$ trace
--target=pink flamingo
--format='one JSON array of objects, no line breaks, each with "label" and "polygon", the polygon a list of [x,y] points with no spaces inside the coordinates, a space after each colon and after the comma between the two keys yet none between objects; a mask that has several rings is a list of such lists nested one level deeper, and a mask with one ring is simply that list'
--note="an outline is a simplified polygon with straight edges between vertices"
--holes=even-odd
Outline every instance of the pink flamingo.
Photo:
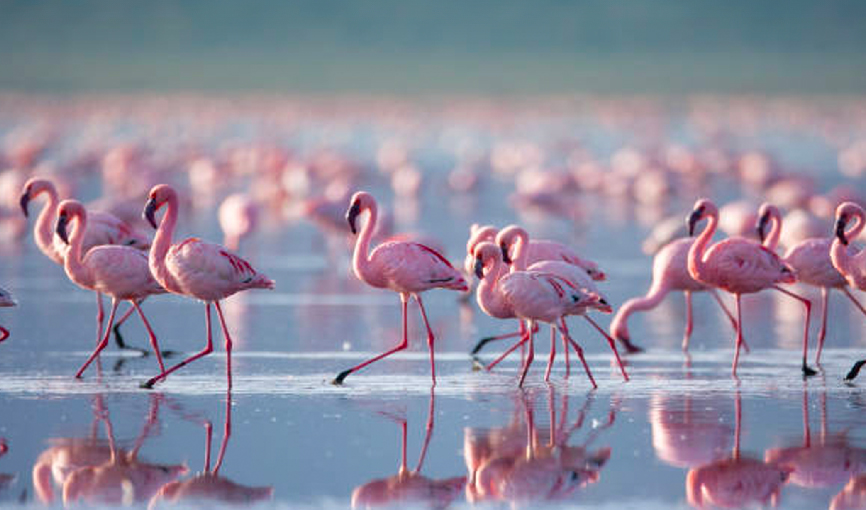
[{"label": "pink flamingo", "polygon": [[697,238],[688,253],[688,266],[691,276],[699,281],[733,293],[736,299],[737,320],[735,352],[732,368],[732,376],[736,377],[740,349],[743,343],[741,305],[741,294],[752,293],[768,288],[772,288],[801,301],[806,309],[803,344],[802,370],[806,376],[817,373],[807,365],[808,334],[811,306],[810,301],[798,295],[779,287],[777,283],[794,283],[796,279],[793,270],[783,262],[779,256],[756,242],[742,238],[729,238],[719,242],[707,249],[709,242],[716,230],[719,214],[715,205],[708,199],[701,199],[696,202],[693,210],[688,219],[689,230],[691,235],[698,221],[709,218],[708,224]]},{"label": "pink flamingo", "polygon": [[[34,241],[42,253],[57,264],[63,266],[67,247],[55,234],[54,226],[59,202],[59,195],[56,187],[50,179],[32,177],[24,184],[19,201],[21,209],[25,217],[29,216],[29,202],[44,194],[47,199],[34,225]],[[149,248],[149,239],[126,223],[110,214],[98,211],[89,211],[88,216],[88,224],[83,237],[82,250],[85,254],[93,247],[103,245],[120,245],[145,250]],[[134,350],[147,355],[147,350],[128,346],[124,342],[119,328],[130,316],[134,310],[132,306],[117,322],[114,329],[116,345],[121,349]],[[96,341],[98,344],[102,337],[104,314],[101,293],[96,292],[97,304],[97,334]]]},{"label": "pink flamingo", "polygon": [[[830,257],[833,265],[845,278],[850,286],[866,291],[866,250],[854,251],[849,245],[850,240],[858,237],[866,225],[866,213],[862,207],[853,202],[844,202],[837,207],[836,212],[835,237],[830,247]],[[856,362],[846,376],[845,380],[854,380],[862,367],[866,362],[866,358]],[[851,228],[847,229],[848,223],[853,219],[854,223]]]},{"label": "pink flamingo", "polygon": [[[866,310],[848,290],[846,279],[833,265],[830,255],[830,249],[833,242],[833,238],[811,238],[802,241],[790,247],[783,257],[784,262],[795,270],[798,281],[821,289],[822,299],[822,310],[821,327],[819,331],[815,363],[819,364],[826,334],[830,289],[837,289],[846,295],[862,313],[866,314]],[[759,210],[758,234],[767,248],[774,252],[780,240],[782,225],[781,215],[777,207],[766,202]],[[845,249],[851,253],[853,248],[849,246]],[[765,231],[770,224],[770,232]]]},{"label": "pink flamingo", "polygon": [[257,206],[251,197],[243,193],[236,193],[225,198],[221,204],[218,212],[219,222],[224,234],[224,243],[229,250],[239,250],[240,242],[256,228],[258,212]]},{"label": "pink flamingo", "polygon": [[368,219],[361,230],[356,242],[353,257],[353,269],[356,276],[367,284],[377,288],[387,288],[400,294],[402,309],[402,341],[398,346],[360,364],[339,373],[331,383],[340,385],[347,376],[371,364],[408,347],[407,326],[407,305],[411,296],[417,301],[427,332],[427,341],[430,354],[431,376],[435,387],[434,336],[429,324],[420,293],[435,288],[442,288],[465,292],[469,287],[461,274],[442,255],[425,245],[406,241],[386,241],[370,252],[371,239],[378,217],[378,205],[373,196],[360,190],[353,195],[346,216],[353,234],[357,234],[357,218],[364,210],[369,213]]},{"label": "pink flamingo", "polygon": [[[148,267],[147,255],[143,252],[127,246],[107,245],[95,246],[83,254],[83,242],[88,220],[87,212],[82,204],[74,200],[65,200],[59,204],[56,230],[60,239],[70,247],[65,257],[64,268],[71,281],[84,288],[107,294],[112,297],[112,305],[105,334],[88,359],[77,372],[75,377],[80,378],[87,367],[107,345],[117,308],[121,300],[128,300],[140,316],[148,334],[161,371],[165,370],[157,339],[138,303],[148,296],[166,292],[153,277]],[[67,235],[67,225],[71,220],[76,220],[71,235]]]},{"label": "pink flamingo", "polygon": [[654,309],[672,291],[682,291],[685,297],[686,307],[686,324],[682,344],[683,351],[687,351],[693,329],[692,292],[708,291],[724,312],[736,330],[736,320],[724,304],[715,289],[708,285],[694,279],[689,272],[687,262],[689,251],[694,243],[694,239],[686,238],[672,241],[659,250],[653,260],[653,276],[651,285],[645,296],[630,299],[621,306],[610,324],[610,334],[624,345],[628,352],[641,352],[642,348],[632,343],[628,326],[628,319],[635,312]]},{"label": "pink flamingo", "polygon": [[[274,289],[274,281],[259,273],[246,261],[217,244],[205,242],[197,238],[189,238],[177,244],[171,244],[178,217],[178,198],[174,189],[167,184],[158,184],[150,190],[143,214],[150,224],[157,230],[149,256],[149,268],[155,279],[169,292],[199,299],[205,302],[207,341],[204,349],[141,384],[147,389],[177,370],[213,351],[210,310],[212,303],[216,308],[225,340],[227,385],[230,389],[232,382],[231,363],[232,340],[225,322],[219,301],[240,291],[253,288]],[[156,212],[165,205],[167,210],[158,226],[155,217]]]},{"label": "pink flamingo", "polygon": [[[16,306],[17,303],[9,292],[2,288],[0,288],[0,307],[9,307]],[[2,342],[8,338],[10,334],[8,330],[2,326],[0,326],[0,342]]]}]

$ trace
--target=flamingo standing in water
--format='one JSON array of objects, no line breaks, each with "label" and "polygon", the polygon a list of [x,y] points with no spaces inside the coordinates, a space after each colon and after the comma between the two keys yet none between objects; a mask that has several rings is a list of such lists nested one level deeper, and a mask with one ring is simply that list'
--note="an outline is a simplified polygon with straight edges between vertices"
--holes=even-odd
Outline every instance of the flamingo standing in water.
[{"label": "flamingo standing in water", "polygon": [[[830,255],[830,250],[834,238],[809,238],[791,246],[782,259],[795,270],[798,281],[821,289],[822,299],[822,310],[821,327],[819,331],[815,363],[819,365],[826,333],[830,289],[837,289],[846,295],[862,313],[866,314],[866,310],[849,291],[845,277],[834,267]],[[761,205],[759,212],[758,234],[764,245],[774,252],[780,240],[782,226],[781,215],[777,207],[768,203]],[[845,248],[849,253],[853,252],[853,246]],[[769,224],[770,231],[766,232]]]},{"label": "flamingo standing in water", "polygon": [[[107,345],[117,308],[121,300],[128,300],[140,316],[148,334],[161,371],[165,370],[157,339],[138,303],[148,296],[167,292],[152,276],[148,266],[146,253],[128,246],[106,245],[95,246],[83,254],[83,243],[88,221],[88,216],[83,204],[74,200],[65,200],[59,204],[56,231],[60,239],[70,247],[65,256],[64,267],[66,273],[73,282],[84,288],[112,296],[112,305],[105,333],[89,358],[74,376],[79,379],[89,365]],[[67,227],[71,220],[76,220],[70,236]]]},{"label": "flamingo standing in water", "polygon": [[[16,306],[17,303],[9,292],[2,288],[0,288],[0,307],[9,307]],[[8,330],[0,325],[0,342],[2,342],[8,338],[10,334]]]},{"label": "flamingo standing in water", "polygon": [[[50,179],[34,177],[26,181],[19,199],[21,209],[25,217],[29,216],[29,202],[44,194],[47,199],[34,225],[34,242],[42,253],[57,264],[63,266],[67,247],[55,234],[54,227],[59,201],[58,189]],[[83,253],[87,253],[91,248],[101,245],[116,245],[127,246],[147,251],[149,244],[147,237],[113,215],[99,211],[89,211],[87,228],[83,235]],[[116,343],[118,348],[138,351],[146,355],[146,350],[125,345],[118,328],[130,317],[135,308],[131,308],[117,321],[114,330]],[[104,312],[101,293],[96,292],[97,304],[97,344],[102,339]]]},{"label": "flamingo standing in water", "polygon": [[686,310],[686,324],[681,348],[687,352],[693,328],[692,292],[708,291],[722,309],[736,330],[736,320],[724,304],[714,288],[696,280],[689,274],[687,263],[688,253],[694,243],[694,239],[686,238],[672,241],[659,250],[653,260],[653,276],[650,288],[645,296],[630,299],[621,306],[610,325],[610,334],[624,345],[628,352],[641,352],[642,348],[632,343],[628,327],[628,319],[634,312],[650,310],[657,307],[670,291],[681,291],[685,294]]},{"label": "flamingo standing in water", "polygon": [[718,223],[719,213],[714,203],[708,199],[698,199],[688,219],[689,233],[693,235],[695,224],[708,217],[708,224],[697,238],[688,253],[688,266],[691,276],[698,281],[720,288],[734,294],[736,299],[737,322],[735,352],[732,368],[732,376],[736,377],[740,349],[743,343],[741,305],[741,294],[752,293],[769,288],[775,289],[800,301],[804,304],[806,312],[803,343],[802,371],[806,376],[817,373],[807,365],[808,333],[810,319],[811,301],[779,287],[778,283],[794,283],[796,279],[793,270],[783,262],[779,256],[756,242],[742,238],[729,238],[719,242],[707,249],[710,240],[715,232]]},{"label": "flamingo standing in water", "polygon": [[[148,388],[180,368],[212,352],[213,348],[210,311],[211,303],[216,308],[225,339],[227,384],[230,389],[232,384],[231,359],[232,341],[225,322],[219,301],[240,291],[253,288],[274,289],[274,281],[255,271],[249,263],[217,244],[206,242],[196,238],[189,238],[177,244],[171,244],[178,217],[178,198],[174,189],[167,184],[158,184],[150,190],[143,214],[149,223],[157,230],[149,256],[149,268],[155,279],[169,292],[199,299],[205,302],[207,341],[204,349],[146,381],[142,386]],[[158,226],[155,217],[156,212],[165,205],[167,210]]]},{"label": "flamingo standing in water", "polygon": [[387,288],[400,294],[402,309],[402,341],[398,346],[360,364],[339,373],[331,383],[339,386],[347,376],[368,365],[408,347],[407,326],[407,305],[411,296],[417,301],[427,332],[427,341],[430,354],[431,376],[435,387],[434,337],[419,293],[436,288],[442,288],[464,292],[468,290],[467,282],[455,268],[439,253],[423,244],[405,241],[386,241],[370,252],[370,244],[378,217],[378,205],[373,196],[360,190],[353,195],[346,216],[353,234],[358,234],[357,218],[365,210],[370,215],[361,230],[356,242],[353,257],[353,269],[356,276],[367,284],[377,288]]},{"label": "flamingo standing in water", "polygon": [[[853,251],[849,245],[850,240],[858,237],[866,225],[866,214],[862,207],[852,202],[845,202],[838,206],[836,212],[835,236],[830,249],[830,257],[833,265],[845,278],[850,285],[861,290],[866,290],[866,250]],[[866,364],[866,358],[856,362],[846,376],[845,380],[853,380],[858,374],[863,365]],[[853,219],[854,223],[851,228],[847,229],[849,222]]]}]

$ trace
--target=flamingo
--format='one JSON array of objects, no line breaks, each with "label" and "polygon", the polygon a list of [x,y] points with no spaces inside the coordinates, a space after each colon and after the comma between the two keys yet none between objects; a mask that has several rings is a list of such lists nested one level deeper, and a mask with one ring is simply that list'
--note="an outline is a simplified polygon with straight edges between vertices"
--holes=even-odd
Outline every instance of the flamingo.
[{"label": "flamingo", "polygon": [[[0,307],[9,307],[16,306],[17,303],[10,293],[4,289],[0,287]],[[0,325],[0,342],[2,342],[9,337],[10,333],[7,329]]]},{"label": "flamingo", "polygon": [[402,306],[402,341],[398,346],[338,374],[332,383],[340,386],[346,377],[368,365],[408,347],[407,326],[407,304],[411,297],[418,303],[427,332],[427,341],[430,354],[431,376],[434,387],[436,382],[434,355],[435,338],[429,324],[420,293],[435,288],[442,288],[464,292],[469,289],[466,280],[441,254],[423,244],[405,241],[385,241],[370,252],[370,243],[378,217],[378,206],[374,196],[364,191],[358,191],[352,196],[346,216],[353,234],[358,234],[357,218],[365,210],[370,214],[357,239],[353,256],[353,270],[358,279],[373,287],[389,289],[399,293]]},{"label": "flamingo", "polygon": [[[117,308],[121,300],[127,300],[138,313],[147,331],[161,371],[165,370],[157,339],[138,303],[148,296],[167,292],[153,277],[148,267],[147,255],[141,251],[127,246],[107,245],[94,246],[83,255],[83,243],[88,221],[87,211],[80,202],[73,200],[65,200],[59,204],[56,231],[60,239],[70,247],[65,257],[64,268],[71,281],[84,288],[112,296],[112,305],[105,333],[89,358],[74,376],[79,379],[89,365],[107,345]],[[67,224],[74,219],[75,223],[72,233],[68,235]]]},{"label": "flamingo", "polygon": [[[822,299],[822,310],[821,327],[819,331],[815,363],[819,365],[826,334],[830,289],[837,289],[847,296],[862,313],[866,314],[866,310],[849,291],[845,277],[834,267],[830,255],[830,249],[833,242],[833,238],[811,238],[803,240],[789,248],[783,257],[784,262],[795,270],[798,281],[821,289]],[[781,214],[775,205],[766,203],[761,206],[759,213],[758,234],[767,248],[774,252],[780,240],[782,224]],[[853,247],[847,246],[846,251],[853,253]],[[766,230],[769,224],[770,228],[769,234]]]},{"label": "flamingo", "polygon": [[[34,177],[26,181],[22,189],[19,201],[21,209],[25,217],[29,216],[29,202],[44,194],[47,199],[34,225],[34,242],[42,253],[57,264],[63,266],[67,247],[55,234],[54,227],[59,201],[59,195],[55,185],[50,179]],[[148,238],[113,215],[99,211],[89,211],[88,228],[84,231],[83,244],[83,253],[87,253],[91,248],[101,245],[119,245],[131,247],[147,251],[149,244]],[[119,330],[120,326],[130,317],[135,308],[130,307],[124,315],[117,321],[114,331],[116,345],[121,349],[134,350],[147,355],[146,350],[126,345]],[[104,314],[101,293],[96,292],[97,306],[97,335],[96,339],[97,345],[102,337]]]},{"label": "flamingo", "polygon": [[[232,340],[225,322],[219,301],[240,291],[254,288],[274,289],[274,281],[257,272],[249,263],[220,245],[203,241],[197,238],[189,238],[177,244],[171,244],[178,217],[178,197],[174,189],[166,184],[158,184],[150,190],[143,214],[152,227],[157,230],[148,259],[149,268],[155,279],[169,292],[195,298],[205,302],[207,341],[204,349],[141,384],[147,389],[177,370],[198,359],[211,353],[213,349],[211,325],[211,303],[216,307],[225,342],[227,384],[230,389],[232,384],[231,361]],[[157,226],[155,214],[164,205],[167,211]]]},{"label": "flamingo", "polygon": [[[866,225],[866,213],[862,207],[853,202],[844,202],[836,208],[835,236],[830,249],[830,257],[833,265],[844,277],[850,286],[866,291],[866,250],[854,251],[849,245],[850,240],[858,237]],[[849,381],[855,379],[862,367],[866,362],[866,358],[856,362],[845,377]],[[847,229],[849,222],[853,219],[854,223],[851,228]]]},{"label": "flamingo", "polygon": [[752,293],[769,288],[775,289],[802,302],[806,311],[803,344],[802,371],[807,376],[816,374],[806,363],[808,344],[808,328],[810,320],[811,304],[809,300],[778,286],[779,283],[794,283],[796,278],[792,269],[782,261],[780,257],[757,242],[741,238],[729,238],[719,242],[707,249],[707,245],[715,232],[719,219],[718,209],[710,199],[698,199],[687,220],[691,235],[698,221],[709,218],[708,224],[697,238],[688,253],[688,264],[689,272],[693,278],[699,281],[727,291],[735,295],[736,301],[737,320],[735,352],[732,368],[732,376],[736,377],[740,348],[743,343],[741,305],[741,294]]},{"label": "flamingo", "polygon": [[645,296],[630,299],[621,306],[610,324],[610,334],[625,346],[628,352],[641,352],[642,348],[632,343],[627,321],[634,312],[652,310],[672,291],[682,291],[685,297],[686,309],[686,324],[682,344],[683,351],[688,351],[689,342],[693,329],[692,292],[708,291],[721,308],[736,330],[736,320],[724,304],[714,288],[696,280],[689,274],[687,260],[689,251],[694,243],[694,238],[673,240],[658,251],[653,260],[652,282]]},{"label": "flamingo", "polygon": [[235,251],[239,249],[240,242],[256,228],[258,212],[257,206],[249,195],[242,193],[235,193],[224,199],[218,210],[219,223],[224,234],[224,243],[228,249]]}]

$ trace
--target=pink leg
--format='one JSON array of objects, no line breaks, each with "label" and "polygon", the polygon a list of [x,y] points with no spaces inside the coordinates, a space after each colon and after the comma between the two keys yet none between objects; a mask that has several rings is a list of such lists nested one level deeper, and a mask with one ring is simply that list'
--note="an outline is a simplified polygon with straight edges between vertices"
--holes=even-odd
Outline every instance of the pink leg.
[{"label": "pink leg", "polygon": [[[727,308],[718,293],[715,289],[709,289],[708,291],[710,294],[718,304],[726,316],[729,320],[733,329],[736,331],[737,327],[737,320]],[[742,345],[746,352],[750,352],[750,349],[744,338]]]},{"label": "pink leg", "polygon": [[520,341],[517,342],[508,349],[495,360],[485,367],[486,371],[490,371],[499,363],[503,360],[510,354],[519,347],[524,346],[529,339],[529,332],[527,332],[524,337],[522,337]]},{"label": "pink leg", "polygon": [[684,352],[688,352],[690,337],[693,330],[693,321],[692,298],[692,292],[687,290],[684,293],[686,305],[686,325],[682,345],[682,349]]},{"label": "pink leg", "polygon": [[413,294],[418,304],[427,333],[427,340],[430,357],[432,384],[435,388],[436,382],[436,376],[434,354],[435,338],[429,324],[423,303],[419,294]]},{"label": "pink leg", "polygon": [[615,340],[602,328],[593,320],[589,316],[585,315],[583,317],[608,341],[609,345],[613,352],[618,365],[621,371],[621,373],[625,381],[629,381],[629,377],[622,362],[617,349]]},{"label": "pink leg", "polygon": [[97,316],[96,314],[97,329],[96,344],[98,345],[103,335],[104,307],[103,309],[102,297],[101,293],[95,292],[97,303]]},{"label": "pink leg", "polygon": [[170,374],[196,360],[209,354],[213,351],[213,347],[211,321],[211,312],[210,310],[211,302],[206,302],[206,319],[207,341],[205,348],[200,352],[180,362],[179,363],[158,375],[153,377],[140,386],[144,388],[152,388],[154,384],[164,379]]},{"label": "pink leg", "polygon": [[803,347],[802,370],[805,376],[810,376],[818,373],[814,370],[807,365],[808,341],[808,335],[810,322],[811,308],[811,301],[796,294],[774,285],[773,288],[789,296],[802,302],[805,306],[806,316],[804,328]]},{"label": "pink leg", "polygon": [[112,308],[109,317],[108,327],[105,332],[101,340],[97,345],[93,352],[88,359],[77,372],[75,377],[80,379],[83,373],[89,365],[99,354],[106,346],[108,342],[109,333],[114,319],[118,304],[118,300],[114,299],[112,301]]},{"label": "pink leg", "polygon": [[863,306],[851,293],[847,287],[842,287],[841,289],[842,291],[860,311],[862,313],[866,316],[866,310]]},{"label": "pink leg", "polygon": [[567,339],[562,335],[560,334],[563,344],[565,360],[565,378],[570,378],[570,351]]},{"label": "pink leg", "polygon": [[534,359],[534,328],[535,322],[530,320],[528,347],[528,351],[526,359],[523,367],[518,386],[522,387],[523,383],[528,372],[530,366]]},{"label": "pink leg", "polygon": [[206,448],[204,460],[204,471],[209,473],[210,469],[212,448],[212,439],[213,427],[212,422],[208,421],[205,423],[206,439]]},{"label": "pink leg", "polygon": [[736,302],[737,323],[735,345],[735,353],[732,368],[732,375],[735,379],[737,377],[736,372],[738,364],[740,349],[743,342],[741,314],[741,294],[735,294]]},{"label": "pink leg", "polygon": [[435,395],[432,388],[431,389],[430,401],[428,407],[428,417],[425,428],[425,436],[420,453],[419,454],[417,465],[413,472],[418,473],[422,467],[428,450],[434,427],[435,407]]},{"label": "pink leg", "polygon": [[826,287],[822,287],[821,291],[822,295],[822,312],[821,327],[819,331],[815,362],[817,366],[820,365],[820,359],[826,335],[829,300],[829,289]]},{"label": "pink leg", "polygon": [[219,470],[223,462],[224,456],[226,452],[228,441],[231,435],[232,428],[231,413],[231,393],[229,389],[227,393],[226,402],[226,411],[223,435],[223,437],[218,455],[217,460],[211,473],[215,475],[218,475]]},{"label": "pink leg", "polygon": [[560,318],[559,326],[560,328],[560,332],[568,341],[577,354],[594,389],[598,387],[583,354],[583,349],[571,338],[566,324],[563,318]]},{"label": "pink leg", "polygon": [[227,386],[230,392],[232,386],[232,366],[231,357],[233,346],[233,342],[231,338],[218,300],[213,302],[217,311],[220,323],[224,336],[224,346],[226,353],[226,368]]},{"label": "pink leg", "polygon": [[160,372],[164,372],[165,369],[157,338],[152,330],[150,325],[139,306],[135,300],[129,300],[133,304],[129,311],[137,311],[148,333],[152,347],[156,356],[160,370]]},{"label": "pink leg", "polygon": [[407,309],[408,295],[401,294],[402,316],[402,342],[396,347],[388,351],[338,374],[332,382],[335,385],[341,385],[344,379],[349,375],[361,369],[370,364],[380,360],[401,350],[406,349],[408,345],[407,330]]},{"label": "pink leg", "polygon": [[520,327],[518,331],[511,333],[504,334],[495,336],[486,337],[479,340],[473,348],[470,353],[473,356],[478,354],[486,344],[492,341],[497,341],[515,337],[522,337],[524,334],[523,330],[524,328],[522,321],[519,321]]},{"label": "pink leg", "polygon": [[551,325],[550,332],[550,348],[549,359],[547,367],[545,372],[544,381],[549,382],[550,375],[553,364],[555,359],[556,353],[556,328]]}]

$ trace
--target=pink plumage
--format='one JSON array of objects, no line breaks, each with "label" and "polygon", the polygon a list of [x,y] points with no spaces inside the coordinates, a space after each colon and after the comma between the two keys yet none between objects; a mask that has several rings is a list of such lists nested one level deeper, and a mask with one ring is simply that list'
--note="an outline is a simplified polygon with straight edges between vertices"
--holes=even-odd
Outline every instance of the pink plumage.
[{"label": "pink plumage", "polygon": [[[858,237],[866,225],[866,211],[860,206],[853,202],[844,202],[837,207],[836,214],[835,236],[830,249],[830,255],[833,266],[842,274],[850,285],[861,290],[866,290],[866,250],[862,249],[858,251],[850,246],[850,242]],[[866,361],[865,359],[856,362],[846,376],[845,380],[851,380],[855,378]],[[854,225],[848,230],[848,223],[853,219]],[[864,313],[866,313],[856,300],[852,299]]]},{"label": "pink plumage", "polygon": [[257,226],[258,208],[252,198],[243,193],[235,193],[225,198],[219,207],[218,214],[219,223],[224,235],[224,244],[231,250],[239,250],[241,241],[253,232]]}]

